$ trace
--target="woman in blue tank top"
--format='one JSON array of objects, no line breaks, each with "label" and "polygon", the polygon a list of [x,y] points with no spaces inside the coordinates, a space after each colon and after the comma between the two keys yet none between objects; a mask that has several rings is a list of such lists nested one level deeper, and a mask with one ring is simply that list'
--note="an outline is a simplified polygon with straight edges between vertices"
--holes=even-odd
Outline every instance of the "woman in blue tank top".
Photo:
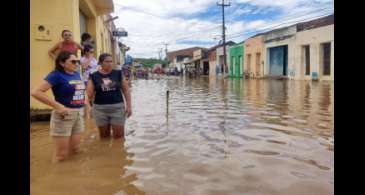
[{"label": "woman in blue tank top", "polygon": [[[111,54],[104,53],[99,56],[99,65],[102,67],[97,71],[90,75],[87,85],[87,95],[93,102],[93,116],[98,127],[101,138],[110,137],[112,131],[114,138],[124,138],[124,126],[126,117],[130,117],[132,113],[131,106],[131,96],[129,92],[127,81],[123,77],[121,70],[113,70],[113,60]],[[123,95],[126,101],[124,104]]]}]

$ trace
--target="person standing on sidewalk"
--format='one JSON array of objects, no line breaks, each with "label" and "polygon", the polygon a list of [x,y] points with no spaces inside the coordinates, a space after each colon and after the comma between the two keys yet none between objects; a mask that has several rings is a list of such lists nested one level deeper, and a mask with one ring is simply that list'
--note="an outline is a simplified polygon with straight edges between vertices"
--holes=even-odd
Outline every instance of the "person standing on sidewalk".
[{"label": "person standing on sidewalk", "polygon": [[83,50],[83,46],[82,46],[74,41],[73,42],[72,36],[72,32],[68,30],[63,30],[61,34],[63,41],[62,41],[58,43],[50,49],[48,53],[49,55],[52,59],[56,59],[57,56],[59,52],[66,51],[70,52],[73,54],[77,57],[77,54],[78,50]]},{"label": "person standing on sidewalk", "polygon": [[[113,59],[111,55],[107,53],[99,55],[99,64],[101,67],[98,71],[91,74],[87,84],[87,94],[90,100],[93,100],[93,116],[98,127],[100,136],[102,138],[110,137],[112,130],[114,138],[124,138],[124,126],[126,117],[130,117],[132,115],[131,102],[131,96],[129,92],[128,82],[124,78],[123,73],[119,70],[113,70],[112,63],[113,65]],[[126,103],[122,100],[124,95]]]},{"label": "person standing on sidewalk", "polygon": [[[86,87],[90,74],[91,74],[97,71],[99,67],[97,61],[94,56],[94,50],[91,45],[86,45],[83,51],[84,51],[84,55],[81,57],[80,61],[82,72],[82,79]],[[90,118],[90,108],[93,105],[91,104],[93,103],[89,102],[90,107],[88,106],[89,107],[85,107],[85,114],[86,118]]]},{"label": "person standing on sidewalk", "polygon": [[94,50],[91,46],[87,45],[86,45],[84,49],[84,56],[81,57],[80,62],[82,70],[82,78],[85,84],[86,87],[87,83],[87,82],[89,78],[89,75],[97,71],[98,69],[98,63],[94,56]]},{"label": "person standing on sidewalk", "polygon": [[[57,162],[65,160],[70,153],[78,153],[81,138],[81,134],[84,130],[84,121],[83,117],[84,113],[83,109],[84,105],[88,102],[85,96],[85,86],[81,79],[80,75],[76,72],[78,60],[73,53],[66,51],[62,51],[57,57],[55,63],[55,70],[48,74],[42,83],[32,91],[31,95],[36,99],[45,104],[51,106],[54,110],[52,111],[50,123],[50,134],[53,138],[55,145],[55,153],[53,158],[53,162]],[[46,93],[51,88],[55,99],[48,97]]]},{"label": "person standing on sidewalk", "polygon": [[81,56],[84,56],[85,52],[86,51],[84,51],[87,46],[90,47],[94,48],[95,46],[95,44],[92,37],[89,33],[86,32],[82,34],[81,37],[81,44],[84,49],[83,51],[82,49]]},{"label": "person standing on sidewalk", "polygon": [[81,45],[84,47],[88,45],[89,46],[94,47],[94,42],[92,37],[88,32],[87,34],[86,32],[82,34],[81,39]]}]

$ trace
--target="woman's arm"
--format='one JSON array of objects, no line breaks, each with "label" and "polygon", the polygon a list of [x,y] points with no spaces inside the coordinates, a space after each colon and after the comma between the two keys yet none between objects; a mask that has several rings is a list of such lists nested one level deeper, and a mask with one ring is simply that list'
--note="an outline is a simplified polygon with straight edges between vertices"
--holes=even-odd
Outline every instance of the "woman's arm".
[{"label": "woman's arm", "polygon": [[51,84],[44,80],[39,87],[35,88],[31,93],[32,97],[33,97],[43,103],[50,106],[55,109],[58,113],[62,114],[66,114],[66,108],[61,104],[51,98],[47,96],[46,91],[47,91],[52,87]]},{"label": "woman's arm", "polygon": [[[91,108],[88,96],[89,95],[85,94],[85,106],[86,110],[85,108],[86,113],[84,114],[86,114],[86,118],[89,119],[90,119]],[[86,89],[85,92],[86,94]]]},{"label": "woman's arm", "polygon": [[60,43],[58,43],[52,47],[48,52],[49,56],[53,59],[55,60],[56,59],[56,55],[55,52],[58,48],[59,50]]},{"label": "woman's arm", "polygon": [[83,50],[85,48],[80,44],[75,42],[77,47],[79,48],[77,49]]},{"label": "woman's arm", "polygon": [[91,79],[89,77],[88,83],[87,81],[87,85],[86,92],[87,92],[88,100],[93,101],[94,99],[95,94],[95,90],[94,85]]},{"label": "woman's arm", "polygon": [[126,100],[126,104],[127,108],[126,111],[127,117],[130,117],[132,115],[131,100],[131,96],[129,90],[128,82],[124,79],[123,78],[122,85],[122,90]]},{"label": "woman's arm", "polygon": [[92,58],[88,59],[84,58],[81,63],[81,66],[83,69],[84,70],[89,66],[92,60]]}]

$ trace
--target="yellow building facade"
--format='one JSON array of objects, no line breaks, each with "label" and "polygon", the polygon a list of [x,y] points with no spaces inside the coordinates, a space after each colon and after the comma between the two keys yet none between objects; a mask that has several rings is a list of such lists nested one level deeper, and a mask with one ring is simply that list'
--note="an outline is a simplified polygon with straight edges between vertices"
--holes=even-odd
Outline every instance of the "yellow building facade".
[{"label": "yellow building facade", "polygon": [[[54,61],[48,55],[48,50],[58,42],[62,40],[61,36],[61,32],[65,29],[72,31],[74,40],[79,43],[83,32],[89,33],[95,41],[95,46],[96,56],[104,52],[107,52],[115,55],[117,45],[115,40],[112,35],[113,24],[111,18],[110,13],[114,11],[114,6],[112,0],[31,0],[30,3],[30,90],[39,85],[48,73],[54,69]],[[30,98],[30,109],[50,109],[50,107],[43,104],[31,97]],[[48,95],[52,96],[51,91]]]}]

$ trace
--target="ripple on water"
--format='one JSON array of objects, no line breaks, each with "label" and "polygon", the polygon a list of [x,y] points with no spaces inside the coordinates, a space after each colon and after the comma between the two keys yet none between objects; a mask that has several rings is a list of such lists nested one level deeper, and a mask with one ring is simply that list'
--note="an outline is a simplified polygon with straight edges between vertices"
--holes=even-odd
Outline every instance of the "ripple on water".
[{"label": "ripple on water", "polygon": [[251,123],[250,125],[253,127],[268,128],[272,130],[273,130],[284,133],[289,135],[304,136],[310,137],[311,135],[311,134],[305,131],[301,130],[298,128],[293,127],[289,126],[285,126],[277,124],[273,124],[259,123]]},{"label": "ripple on water", "polygon": [[154,169],[155,168],[149,167],[139,167],[133,166],[129,166],[125,168],[128,169],[126,170],[133,171],[139,173],[151,173]]},{"label": "ripple on water", "polygon": [[278,155],[281,153],[273,151],[269,151],[261,150],[263,151],[257,150],[246,150],[243,152],[250,153],[261,155]]},{"label": "ripple on water", "polygon": [[296,171],[290,171],[291,174],[296,177],[302,179],[306,179],[315,178],[312,176],[308,175],[308,174]]},{"label": "ripple on water", "polygon": [[285,154],[287,155],[282,155],[283,158],[284,156],[297,161],[300,162],[304,163],[308,165],[314,166],[322,170],[329,171],[327,170],[331,170],[331,168],[327,166],[319,164],[318,162],[312,159],[307,159],[307,158],[292,154]]},{"label": "ripple on water", "polygon": [[[291,189],[310,189],[322,194],[327,185],[333,188],[333,113],[331,95],[325,91],[332,90],[331,86],[322,91],[322,83],[312,84],[307,88],[307,82],[259,80],[219,80],[204,78],[190,79],[182,77],[169,77],[169,79],[149,80],[133,80],[131,89],[134,115],[126,121],[126,146],[116,149],[112,147],[110,142],[102,142],[98,139],[97,130],[94,123],[87,122],[87,134],[82,145],[86,153],[65,164],[63,170],[72,169],[68,172],[50,171],[44,172],[44,167],[52,171],[49,161],[52,143],[49,137],[49,123],[42,125],[32,125],[31,137],[31,167],[32,189],[42,189],[31,194],[51,194],[55,184],[75,186],[84,186],[89,180],[101,184],[110,184],[107,191],[95,187],[95,194],[113,194],[117,195],[130,194],[158,194],[162,195],[179,194],[200,195],[225,194],[262,194],[266,195],[281,194],[273,189],[284,189],[286,185]],[[166,118],[166,88],[170,88],[169,114]],[[84,182],[74,182],[68,178],[78,178]],[[74,194],[84,194],[73,188]]]}]

